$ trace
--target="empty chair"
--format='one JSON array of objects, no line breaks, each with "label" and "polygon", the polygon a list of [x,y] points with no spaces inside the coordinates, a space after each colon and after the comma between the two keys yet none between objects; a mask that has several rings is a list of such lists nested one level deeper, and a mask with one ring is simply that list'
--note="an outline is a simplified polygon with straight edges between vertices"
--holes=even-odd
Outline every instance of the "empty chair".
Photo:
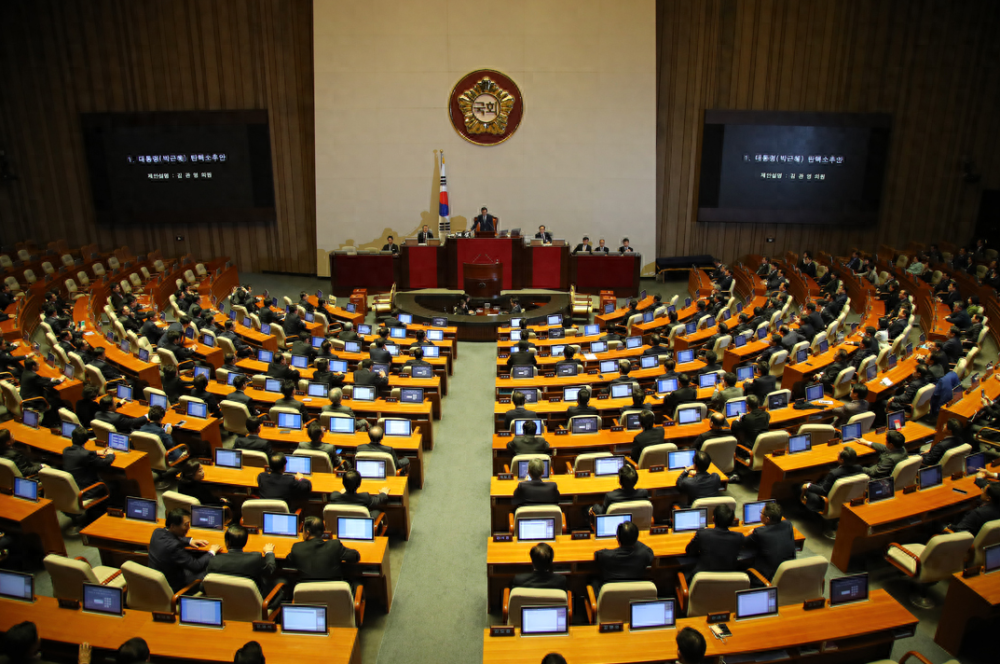
[{"label": "empty chair", "polygon": [[850,394],[852,387],[852,381],[855,375],[855,371],[854,367],[847,367],[839,372],[832,386],[833,396],[836,399],[841,399]]},{"label": "empty chair", "polygon": [[966,443],[953,448],[945,452],[940,461],[942,468],[942,472],[945,477],[965,470],[965,464],[964,460],[967,455],[971,453],[972,449],[970,445]]},{"label": "empty chair", "polygon": [[302,448],[295,449],[295,456],[308,456],[311,460],[311,469],[313,473],[334,473],[334,468],[333,463],[330,457],[325,451],[319,450],[313,450]]},{"label": "empty chair", "polygon": [[197,263],[195,266],[195,272],[198,278],[202,278],[208,276],[208,272],[203,263]]},{"label": "empty chair", "polygon": [[25,279],[28,284],[33,284],[37,282],[37,277],[31,269],[26,269],[23,273]]},{"label": "empty chair", "polygon": [[189,284],[193,284],[197,282],[197,280],[192,270],[188,269],[183,272],[185,281]]},{"label": "empty chair", "polygon": [[588,585],[585,606],[589,624],[609,622],[626,622],[630,620],[630,602],[641,600],[652,600],[657,598],[657,592],[655,584],[649,581],[632,581],[628,582],[610,582],[602,584],[600,592],[596,597],[592,586]]},{"label": "empty chair", "polygon": [[323,605],[327,607],[327,623],[329,627],[354,628],[361,628],[363,621],[365,604],[364,591],[364,586],[359,583],[356,591],[352,593],[350,583],[342,581],[329,581],[325,582],[315,582],[299,583],[294,586],[293,604],[300,604]]},{"label": "empty chair", "polygon": [[811,434],[811,445],[816,446],[825,445],[832,439],[837,436],[837,431],[832,425],[822,424],[802,424],[798,430],[797,435]]},{"label": "empty chair", "polygon": [[43,397],[36,397],[26,400],[22,400],[18,389],[10,382],[0,380],[0,392],[2,390],[4,406],[15,419],[21,419],[23,415],[22,408],[26,407],[29,409],[42,409],[45,405]]},{"label": "empty chair", "polygon": [[26,249],[22,248],[17,251],[19,260],[23,261],[27,261],[31,260],[31,256],[30,252]]},{"label": "empty chair", "polygon": [[252,499],[244,502],[241,511],[242,512],[241,521],[241,525],[260,528],[263,524],[263,512],[283,513],[287,514],[290,513],[289,509],[286,503],[281,500],[263,499]]},{"label": "empty chair", "polygon": [[[86,517],[88,511],[107,500],[111,496],[108,487],[102,481],[88,487],[79,488],[74,478],[70,473],[50,467],[44,467],[38,473],[46,498],[52,501],[55,505],[56,509],[70,516],[77,524]],[[93,489],[103,488],[101,495],[88,498],[82,496]]]},{"label": "empty chair", "polygon": [[922,462],[922,456],[915,454],[900,462],[894,468],[891,476],[894,481],[893,486],[897,491],[905,487],[915,484],[917,475]]},{"label": "empty chair", "polygon": [[111,587],[124,587],[126,581],[117,568],[103,566],[93,567],[87,562],[78,558],[71,558],[56,554],[48,554],[43,561],[46,569],[50,575],[53,588],[53,596],[59,599],[82,601],[84,583],[107,585]]},{"label": "empty chair", "polygon": [[521,587],[512,589],[508,588],[504,590],[503,608],[502,613],[504,624],[519,628],[521,624],[521,609],[526,606],[567,606],[567,623],[572,620],[572,592],[563,590]]},{"label": "empty chair", "polygon": [[113,255],[108,258],[108,267],[114,272],[118,271],[121,266],[119,261],[116,256]]},{"label": "empty chair", "polygon": [[165,491],[162,495],[164,507],[164,512],[168,513],[174,509],[178,508],[182,508],[190,511],[191,507],[202,505],[197,498],[188,495],[173,491]]},{"label": "empty chair", "polygon": [[734,514],[737,513],[737,506],[735,498],[728,496],[721,496],[716,496],[701,498],[696,500],[691,504],[691,508],[706,508],[709,516],[713,515],[715,508],[720,505],[727,505],[732,509]]},{"label": "empty chair", "polygon": [[9,269],[13,266],[13,262],[8,254],[0,255],[0,268],[5,270]]},{"label": "empty chair", "polygon": [[117,431],[116,427],[109,423],[101,420],[93,419],[91,423],[91,427],[95,435],[96,441],[107,445],[110,433],[116,433]]},{"label": "empty chair", "polygon": [[100,278],[106,276],[106,272],[104,266],[99,262],[93,264],[91,269],[95,276]]},{"label": "empty chair", "polygon": [[631,515],[631,520],[639,530],[647,530],[653,525],[653,506],[651,501],[647,500],[635,500],[615,503],[610,506],[607,511],[607,515],[620,514],[627,514]]},{"label": "empty chair", "polygon": [[662,443],[657,445],[647,446],[642,451],[638,463],[638,469],[647,469],[652,466],[657,465],[667,466],[669,453],[677,451],[677,446],[673,443]]},{"label": "empty chair", "polygon": [[781,350],[772,354],[769,360],[769,372],[771,376],[781,377],[783,374],[789,356],[788,351]]},{"label": "empty chair", "polygon": [[732,436],[722,436],[724,437],[713,438],[704,442],[702,450],[711,457],[712,463],[727,476],[733,472],[735,452],[738,443],[736,438]]},{"label": "empty chair", "polygon": [[179,444],[167,451],[158,436],[152,434],[136,431],[130,434],[130,443],[133,449],[143,452],[148,456],[154,474],[161,476],[161,484],[177,474],[177,467],[189,458],[189,450],[185,444]]},{"label": "empty chair", "polygon": [[209,573],[204,577],[203,586],[206,595],[222,599],[223,619],[227,621],[248,622],[263,620],[273,621],[281,607],[272,608],[271,604],[284,586],[284,583],[277,583],[266,598],[262,598],[255,581],[248,578],[215,573]]},{"label": "empty chair", "polygon": [[934,607],[934,602],[926,595],[930,585],[949,578],[963,569],[964,561],[974,540],[973,534],[965,532],[938,535],[931,538],[926,545],[917,543],[901,545],[895,542],[890,544],[885,556],[886,560],[909,577],[917,587],[910,599],[911,603],[920,608],[928,609]]},{"label": "empty chair", "polygon": [[269,458],[265,452],[252,450],[241,450],[242,454],[242,467],[254,467],[264,469],[269,468]]},{"label": "empty chair", "polygon": [[140,611],[168,613],[175,613],[179,597],[190,592],[202,582],[196,581],[176,593],[173,592],[163,573],[131,560],[127,560],[121,564],[122,575],[125,579],[127,589],[126,600],[129,609]]},{"label": "empty chair", "polygon": [[522,506],[516,509],[514,514],[509,515],[509,522],[510,532],[516,535],[518,528],[518,522],[524,520],[550,518],[554,519],[556,533],[566,532],[566,521],[565,516],[558,505],[533,505],[531,506]]},{"label": "empty chair", "polygon": [[767,586],[773,586],[778,588],[778,600],[780,605],[800,604],[809,599],[819,598],[824,596],[825,575],[829,565],[828,561],[822,556],[812,556],[804,558],[783,561],[778,567],[770,583],[759,572],[751,568],[750,572]]},{"label": "empty chair", "polygon": [[750,588],[750,577],[744,572],[699,572],[693,577],[689,588],[683,573],[678,574],[679,585],[677,591],[677,596],[680,608],[686,611],[687,618],[723,612],[736,612],[736,592]]},{"label": "empty chair", "polygon": [[[107,389],[106,388],[108,381],[106,381],[100,369],[90,363],[85,366],[85,376],[87,383],[97,389],[100,395],[106,394]],[[114,379],[109,382],[120,382],[124,380],[120,378],[118,379]]]},{"label": "empty chair", "polygon": [[916,420],[921,419],[929,413],[931,408],[931,400],[936,386],[932,383],[924,386],[917,390],[911,405],[912,410],[911,419]]},{"label": "empty chair", "polygon": [[20,293],[22,290],[21,286],[15,278],[11,276],[5,277],[4,283],[10,288],[13,293]]},{"label": "empty chair", "polygon": [[857,423],[861,424],[861,431],[862,435],[870,432],[871,428],[874,423],[876,415],[874,412],[865,412],[854,415],[848,420],[848,424],[852,424]]},{"label": "empty chair", "polygon": [[249,410],[246,405],[235,401],[223,400],[219,405],[223,415],[223,426],[226,431],[239,435],[247,435],[246,421],[251,417]]}]

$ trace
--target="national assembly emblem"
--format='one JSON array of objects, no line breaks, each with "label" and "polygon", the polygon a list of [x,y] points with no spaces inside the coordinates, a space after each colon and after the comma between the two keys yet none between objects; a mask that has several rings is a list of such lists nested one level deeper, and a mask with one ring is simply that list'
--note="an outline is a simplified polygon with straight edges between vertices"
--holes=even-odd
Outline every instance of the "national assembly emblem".
[{"label": "national assembly emblem", "polygon": [[452,90],[449,107],[451,122],[458,133],[467,140],[478,145],[495,145],[509,138],[517,129],[523,115],[523,100],[518,86],[507,76],[492,70],[478,70],[463,77]]}]

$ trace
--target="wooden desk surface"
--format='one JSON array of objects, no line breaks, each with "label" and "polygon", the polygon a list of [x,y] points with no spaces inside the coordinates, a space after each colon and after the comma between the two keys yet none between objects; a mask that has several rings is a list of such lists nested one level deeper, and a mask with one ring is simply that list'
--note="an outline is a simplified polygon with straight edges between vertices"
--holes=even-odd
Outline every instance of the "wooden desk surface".
[{"label": "wooden desk surface", "polygon": [[[603,329],[607,324],[616,322],[620,320],[625,319],[626,315],[629,311],[628,306],[617,309],[607,314],[599,314],[595,315],[594,319]],[[654,301],[653,296],[648,296],[638,302],[637,311],[641,311],[653,305]]]},{"label": "wooden desk surface", "polygon": [[236,651],[250,640],[259,642],[268,661],[278,664],[296,664],[316,658],[317,648],[322,647],[324,661],[332,663],[359,664],[361,660],[357,629],[331,628],[328,637],[262,632],[254,632],[250,622],[226,622],[224,629],[203,629],[153,621],[151,613],[127,608],[121,618],[59,608],[55,598],[38,596],[33,603],[0,600],[0,630],[4,631],[26,619],[34,623],[43,642],[43,657],[48,649],[46,642],[54,642],[74,649],[84,640],[97,650],[114,651],[129,638],[140,634],[155,657],[189,660],[196,654],[198,660],[225,663],[232,662]]},{"label": "wooden desk surface", "polygon": [[[605,360],[612,360],[631,359],[640,357],[649,346],[644,345],[637,348],[627,349],[623,347],[617,350],[600,353],[588,358],[589,353],[585,354],[581,353],[578,358],[586,365],[593,365]],[[564,359],[564,355],[550,356],[535,356],[539,370],[550,365],[554,368],[555,364]],[[507,365],[507,358],[497,357],[496,364],[498,371],[509,373],[510,369]]]},{"label": "wooden desk surface", "polygon": [[981,394],[983,390],[991,400],[996,400],[1000,395],[1000,370],[996,367],[984,375],[978,387],[968,391],[961,399],[954,403],[946,405],[940,409],[937,421],[938,435],[936,440],[943,438],[945,434],[944,426],[948,419],[952,417],[958,418],[960,422],[965,422],[974,416],[982,407]]},{"label": "wooden desk surface", "polygon": [[[704,634],[708,646],[707,657],[712,658],[740,653],[767,652],[803,645],[882,633],[879,646],[887,657],[892,647],[891,630],[907,627],[915,630],[918,620],[884,590],[872,591],[870,601],[841,607],[804,612],[801,605],[782,606],[778,617],[757,619],[747,623],[728,623],[734,635],[725,642],[712,638],[705,617],[678,619],[675,629],[599,634],[597,625],[571,627],[569,635],[563,636],[523,638],[490,638],[488,629],[484,631],[484,664],[536,664],[548,652],[558,652],[574,664],[621,664],[650,661],[672,661],[677,657],[676,636],[679,630],[689,626]],[[870,656],[852,661],[870,661]]]},{"label": "wooden desk surface", "polygon": [[[388,377],[390,387],[420,387],[426,390],[441,390],[441,377],[436,375],[429,378],[414,378],[391,373]],[[246,371],[247,374],[259,374],[266,373],[268,369],[267,363],[249,359],[244,359],[237,362],[237,367]],[[214,393],[229,394],[234,390],[231,386],[211,380],[208,389]],[[310,380],[314,377],[315,367],[308,367],[304,369],[298,369],[301,379]],[[345,384],[354,384],[354,376],[352,371],[345,374]],[[218,391],[219,387],[224,388],[225,391]]]},{"label": "wooden desk surface", "polygon": [[[841,349],[845,350],[849,356],[857,351],[859,347],[851,343],[843,343],[831,347],[824,353],[808,357],[804,362],[786,365],[781,384],[782,389],[790,389],[797,382],[824,370],[834,362],[837,352]],[[808,382],[812,382],[811,377]]]},{"label": "wooden desk surface", "polygon": [[[603,495],[620,487],[617,475],[585,478],[578,478],[573,474],[552,474],[547,481],[554,482],[558,485],[561,497],[598,494]],[[652,492],[665,489],[675,489],[682,470],[665,471],[652,473],[645,469],[639,469],[637,488],[645,488]],[[492,500],[505,500],[511,498],[519,483],[519,479],[503,480],[491,476],[490,494]],[[725,475],[713,464],[709,468],[710,473],[717,473],[724,479]]]},{"label": "wooden desk surface", "polygon": [[[918,360],[929,355],[929,350],[920,348],[914,351],[914,353],[902,361],[898,361],[894,368],[885,372],[879,372],[874,379],[865,383],[868,390],[867,400],[874,403],[887,391],[896,389],[916,371]],[[886,385],[884,381],[888,381],[891,385]]]},{"label": "wooden desk surface", "polygon": [[[580,335],[561,338],[535,339],[530,339],[530,342],[539,348],[554,345],[576,345],[587,344],[600,340],[600,334],[586,336]],[[498,352],[510,352],[511,349],[517,346],[518,342],[509,339],[497,341]]]},{"label": "wooden desk surface", "polygon": [[[66,448],[72,445],[71,441],[46,428],[34,429],[14,420],[9,420],[0,424],[0,429],[6,429],[10,431],[14,441],[27,445],[50,454],[61,455]],[[141,463],[145,460],[147,455],[140,451],[132,450],[127,453],[116,453],[111,467],[120,470],[125,470],[137,463]],[[84,445],[87,450],[98,451],[103,448],[97,447],[94,440],[90,440]]]},{"label": "wooden desk surface", "polygon": [[[177,429],[189,431],[197,435],[201,436],[214,430],[217,432],[221,424],[221,419],[209,416],[203,419],[178,413],[172,408],[168,408],[163,419],[163,424],[169,424]],[[150,407],[138,401],[131,401],[118,408],[116,411],[130,417],[137,417],[147,415]],[[186,422],[182,426],[178,423],[182,421]]]},{"label": "wooden desk surface", "polygon": [[954,656],[959,653],[966,630],[975,623],[974,618],[988,620],[996,615],[997,606],[1000,605],[1000,573],[993,572],[966,579],[959,573],[954,574],[947,592],[944,608],[935,636],[935,642]]},{"label": "wooden desk surface", "polygon": [[[556,376],[548,377],[540,375],[532,378],[514,379],[507,374],[496,377],[495,387],[499,389],[515,389],[519,387],[532,388],[553,388],[594,384],[612,381],[621,374],[582,373],[575,376]],[[659,366],[647,369],[634,369],[630,371],[629,377],[637,381],[652,380],[664,374],[664,367]],[[704,368],[706,364],[701,359],[678,365],[674,372],[694,374]]]},{"label": "wooden desk surface", "polygon": [[[214,484],[251,489],[256,489],[258,485],[257,478],[266,469],[247,466],[239,469],[221,467],[212,465],[204,465],[205,478],[204,482]],[[376,493],[388,485],[390,497],[402,498],[407,492],[407,482],[405,477],[390,476],[383,480],[373,479],[363,479],[359,490],[363,492]],[[308,477],[311,483],[314,494],[326,494],[343,490],[343,483],[342,478],[333,473],[314,473]]]}]

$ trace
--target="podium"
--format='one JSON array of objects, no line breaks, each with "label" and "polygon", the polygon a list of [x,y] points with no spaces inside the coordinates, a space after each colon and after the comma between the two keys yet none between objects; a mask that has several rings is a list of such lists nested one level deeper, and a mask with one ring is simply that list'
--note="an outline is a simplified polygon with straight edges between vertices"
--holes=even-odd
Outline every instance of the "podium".
[{"label": "podium", "polygon": [[480,238],[497,238],[497,231],[495,230],[490,231],[480,230],[475,230],[475,237]]},{"label": "podium", "polygon": [[485,299],[494,299],[499,298],[503,285],[503,263],[463,263],[463,287],[465,292],[474,298]]}]

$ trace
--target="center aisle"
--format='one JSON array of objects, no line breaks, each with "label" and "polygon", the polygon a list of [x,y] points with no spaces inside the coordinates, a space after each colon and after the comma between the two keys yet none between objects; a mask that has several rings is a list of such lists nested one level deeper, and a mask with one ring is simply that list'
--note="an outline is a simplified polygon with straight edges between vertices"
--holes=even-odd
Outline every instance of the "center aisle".
[{"label": "center aisle", "polygon": [[421,663],[434,664],[465,664],[482,661],[482,631],[489,623],[486,607],[486,545],[490,531],[489,490],[491,471],[492,418],[496,344],[461,342],[461,362],[451,379],[442,419],[434,424],[435,449],[427,458],[425,483],[413,524],[378,657],[379,664]]}]

